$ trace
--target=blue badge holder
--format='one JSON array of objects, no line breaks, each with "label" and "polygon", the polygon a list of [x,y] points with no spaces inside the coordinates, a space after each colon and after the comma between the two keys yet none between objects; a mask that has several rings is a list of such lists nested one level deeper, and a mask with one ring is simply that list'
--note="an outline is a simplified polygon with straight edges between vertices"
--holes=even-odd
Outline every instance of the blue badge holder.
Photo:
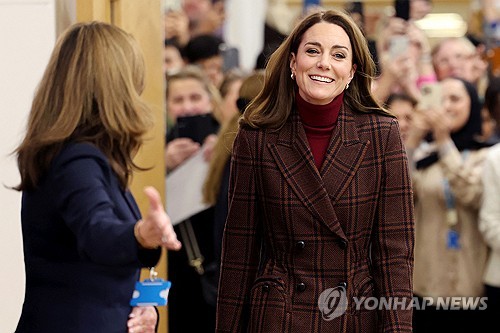
[{"label": "blue badge holder", "polygon": [[453,230],[449,229],[447,235],[447,248],[450,249],[455,250],[459,250],[460,248],[460,244],[459,239],[460,241],[460,234],[455,230]]},{"label": "blue badge holder", "polygon": [[157,274],[158,273],[154,271],[154,267],[150,271],[150,278],[143,281],[137,281],[135,285],[135,289],[131,298],[130,303],[131,306],[163,306],[167,305],[168,299],[169,290],[171,286],[171,281],[166,281],[160,278],[156,278]]}]

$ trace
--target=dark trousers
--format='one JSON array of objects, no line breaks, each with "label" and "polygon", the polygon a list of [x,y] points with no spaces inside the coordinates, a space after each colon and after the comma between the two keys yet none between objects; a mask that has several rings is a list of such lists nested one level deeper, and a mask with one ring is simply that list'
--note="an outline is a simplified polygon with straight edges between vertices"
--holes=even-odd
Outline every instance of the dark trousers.
[{"label": "dark trousers", "polygon": [[[169,333],[213,333],[215,329],[216,310],[215,306],[210,305],[204,300],[200,277],[193,268],[189,264],[188,256],[186,252],[186,244],[184,244],[180,251],[168,251],[168,278],[172,283],[168,299]],[[210,263],[214,260],[213,239],[213,209],[208,209],[191,218],[192,226],[194,230],[201,253],[206,258],[206,263]],[[178,225],[173,228],[180,239],[181,235]]]},{"label": "dark trousers", "polygon": [[[496,322],[497,324],[500,317],[500,288],[487,285],[485,285],[486,296],[488,297],[488,306],[487,310],[488,318],[488,325],[489,323],[491,328]],[[498,331],[498,327],[497,329],[496,331]]]},{"label": "dark trousers", "polygon": [[[454,333],[478,333],[495,332],[499,330],[494,328],[495,326],[488,325],[488,310],[471,309],[449,310],[439,309],[434,306],[428,306],[424,309],[413,309],[413,333],[443,333],[447,332]],[[418,297],[419,301],[419,305],[423,303],[421,297]],[[490,326],[489,330],[485,327]]]}]

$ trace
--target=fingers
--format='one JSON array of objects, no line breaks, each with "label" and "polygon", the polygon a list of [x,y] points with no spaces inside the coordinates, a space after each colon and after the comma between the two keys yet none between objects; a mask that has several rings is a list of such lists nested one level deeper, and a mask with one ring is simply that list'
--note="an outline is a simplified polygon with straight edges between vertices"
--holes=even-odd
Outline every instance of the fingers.
[{"label": "fingers", "polygon": [[180,137],[173,140],[169,143],[180,147],[186,147],[198,145],[198,146],[200,145],[192,140],[192,139],[184,137]]},{"label": "fingers", "polygon": [[160,195],[154,187],[149,186],[144,189],[144,192],[149,199],[150,207],[149,213],[143,223],[143,232],[141,236],[147,243],[157,246],[162,246],[170,250],[178,250],[181,248],[181,244],[178,240],[170,219],[164,210]]},{"label": "fingers", "polygon": [[130,333],[134,333],[143,332],[141,333],[149,332],[153,332],[156,326],[157,318],[156,312],[153,307],[134,307],[129,315],[129,319],[127,323],[128,331]]},{"label": "fingers", "polygon": [[150,210],[155,211],[164,211],[163,207],[160,194],[159,193],[154,187],[150,186],[149,186],[145,188],[144,187],[144,192],[148,198],[150,206]]},{"label": "fingers", "polygon": [[176,143],[176,147],[175,147],[178,154],[184,159],[190,156],[196,152],[200,149],[200,144],[191,140],[192,139],[182,138]]},{"label": "fingers", "polygon": [[176,251],[180,249],[182,245],[178,239],[176,234],[171,223],[169,222],[166,227],[163,235],[161,240],[162,242],[162,246],[169,250],[173,250]]},{"label": "fingers", "polygon": [[200,149],[200,143],[195,142],[188,138],[178,138],[167,144],[165,156],[165,161],[168,169],[171,170],[173,169],[190,157]]}]

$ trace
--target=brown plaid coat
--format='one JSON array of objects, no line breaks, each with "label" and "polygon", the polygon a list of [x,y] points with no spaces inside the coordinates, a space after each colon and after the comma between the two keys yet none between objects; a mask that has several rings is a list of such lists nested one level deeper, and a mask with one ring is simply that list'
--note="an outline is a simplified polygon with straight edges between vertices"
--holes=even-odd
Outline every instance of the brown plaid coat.
[{"label": "brown plaid coat", "polygon": [[[217,332],[412,332],[412,307],[399,306],[396,310],[379,310],[357,309],[353,297],[396,297],[410,301],[412,296],[414,228],[411,184],[405,151],[401,141],[397,120],[386,116],[354,112],[343,106],[322,167],[318,173],[299,116],[295,112],[280,131],[243,128],[238,133],[233,149],[229,197],[229,211],[224,237],[221,274],[217,312]],[[331,320],[324,320],[318,304],[319,295],[327,288],[345,287],[348,303],[346,312]]]}]

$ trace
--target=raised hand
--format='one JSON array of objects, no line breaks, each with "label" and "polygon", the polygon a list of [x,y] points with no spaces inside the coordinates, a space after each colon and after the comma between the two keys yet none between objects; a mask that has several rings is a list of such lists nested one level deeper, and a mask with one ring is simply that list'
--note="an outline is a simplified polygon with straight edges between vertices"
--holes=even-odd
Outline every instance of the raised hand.
[{"label": "raised hand", "polygon": [[174,169],[194,154],[200,149],[200,145],[188,138],[177,138],[168,143],[165,150],[165,162],[168,172]]},{"label": "raised hand", "polygon": [[155,248],[159,246],[163,246],[169,250],[178,250],[181,248],[181,244],[177,239],[177,237],[170,220],[164,209],[160,195],[156,189],[149,186],[144,189],[144,192],[149,199],[150,207],[148,212],[145,218],[137,222],[135,229],[135,234],[138,241],[144,248]]}]

